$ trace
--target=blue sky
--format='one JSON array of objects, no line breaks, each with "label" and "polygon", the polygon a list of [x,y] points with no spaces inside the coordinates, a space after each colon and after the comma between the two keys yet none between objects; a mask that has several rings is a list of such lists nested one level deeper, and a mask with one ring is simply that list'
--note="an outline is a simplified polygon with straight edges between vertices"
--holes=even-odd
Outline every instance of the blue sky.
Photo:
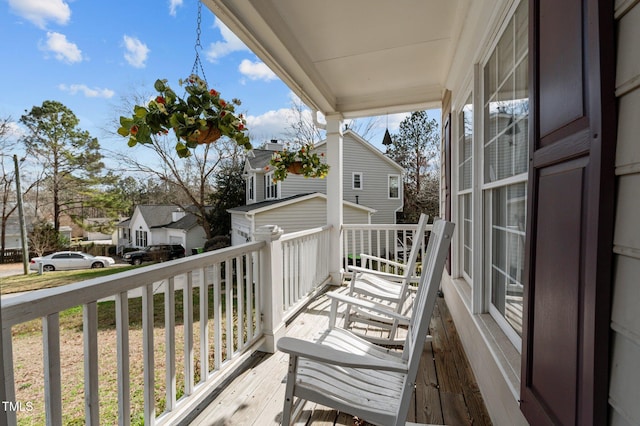
[{"label": "blue sky", "polygon": [[[0,111],[0,117],[10,116],[16,121],[28,110],[46,100],[56,100],[70,108],[80,119],[80,127],[100,139],[102,145],[126,147],[125,138],[108,137],[103,129],[111,126],[116,109],[132,91],[152,92],[153,82],[158,78],[166,78],[175,89],[179,89],[178,79],[190,75],[195,58],[197,2],[193,0],[109,0],[1,0],[0,5],[0,49],[2,53]],[[254,145],[272,138],[283,138],[293,94],[278,78],[203,5],[202,10],[201,58],[208,84],[228,98],[239,98],[242,102],[240,110],[245,113]],[[405,115],[393,115],[379,120],[379,129],[368,136],[371,142],[379,147],[387,123],[392,134]]]}]

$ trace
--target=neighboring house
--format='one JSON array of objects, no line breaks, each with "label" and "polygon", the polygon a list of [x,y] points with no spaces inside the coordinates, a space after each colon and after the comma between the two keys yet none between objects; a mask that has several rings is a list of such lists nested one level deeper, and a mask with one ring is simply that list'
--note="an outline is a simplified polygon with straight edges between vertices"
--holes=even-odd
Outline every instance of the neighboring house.
[{"label": "neighboring house", "polygon": [[[343,200],[363,205],[376,211],[371,218],[371,223],[381,223],[392,224],[396,223],[396,213],[403,210],[402,180],[403,168],[352,130],[345,130],[343,145],[344,152],[343,171]],[[274,183],[268,167],[270,159],[274,152],[283,149],[283,145],[273,141],[265,145],[265,149],[253,151],[255,156],[246,160],[245,171],[247,179],[246,201],[247,205],[267,200],[284,199],[295,195],[315,192],[326,193],[326,179],[308,178],[291,174],[282,182]],[[326,140],[316,144],[315,149],[318,153],[326,153]]]},{"label": "neighboring house", "polygon": [[[5,240],[5,249],[22,249],[22,244],[20,226],[18,209],[16,208],[11,215],[7,218]],[[33,206],[29,203],[24,202],[24,211],[26,227],[28,232],[30,231],[35,220],[35,216],[32,212],[34,211]],[[7,203],[7,209],[12,209],[15,205],[15,203]],[[3,206],[0,202],[0,212]]]},{"label": "neighboring house", "polygon": [[140,205],[135,208],[132,217],[121,222],[117,225],[118,253],[127,247],[142,248],[152,244],[179,244],[183,246],[189,255],[195,249],[203,247],[206,240],[206,235],[203,228],[198,224],[196,216],[173,205]]},{"label": "neighboring house", "polygon": [[108,218],[88,218],[84,220],[84,228],[82,229],[83,237],[84,241],[93,241],[95,242],[99,241],[103,243],[112,242],[112,233],[107,233],[106,229],[110,228],[112,223],[112,219]]},{"label": "neighboring house", "polygon": [[[300,194],[277,200],[269,200],[237,207],[227,210],[231,214],[232,234],[232,245],[242,244],[253,240],[252,236],[257,228],[264,225],[278,225],[285,233],[289,233],[326,225],[326,195],[318,193]],[[371,217],[376,213],[373,209],[347,201],[343,201],[344,223],[351,223],[366,224],[371,223]]]}]

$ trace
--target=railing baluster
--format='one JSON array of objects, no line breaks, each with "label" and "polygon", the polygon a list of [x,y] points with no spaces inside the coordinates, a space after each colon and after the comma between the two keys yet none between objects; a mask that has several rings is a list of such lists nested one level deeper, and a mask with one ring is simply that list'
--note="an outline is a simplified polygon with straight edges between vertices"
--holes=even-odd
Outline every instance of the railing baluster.
[{"label": "railing baluster", "polygon": [[[2,351],[3,365],[1,366],[4,370],[4,377],[5,383],[0,383],[0,386],[4,386],[5,396],[7,401],[16,401],[13,356],[12,331],[10,326],[2,329]],[[17,423],[16,411],[10,410],[6,410],[7,426],[15,426]]]},{"label": "railing baluster", "polygon": [[233,264],[232,260],[228,259],[225,262],[225,300],[226,322],[226,352],[227,356],[226,359],[231,359],[234,351],[233,305],[233,285],[232,270]]},{"label": "railing baluster", "polygon": [[85,423],[88,425],[99,425],[98,361],[98,345],[97,334],[98,330],[97,315],[97,302],[91,302],[83,305],[83,329],[84,351],[84,375]]},{"label": "railing baluster", "polygon": [[117,359],[118,407],[118,424],[121,426],[130,426],[130,373],[129,350],[129,321],[128,298],[128,292],[125,291],[117,294],[115,298],[116,306],[116,329],[117,341],[116,345]]},{"label": "railing baluster", "polygon": [[205,382],[209,376],[209,344],[208,321],[208,305],[209,299],[208,290],[209,286],[205,274],[205,268],[201,268],[199,271],[199,301],[200,341],[200,383]]},{"label": "railing baluster", "polygon": [[171,411],[175,408],[176,396],[176,376],[175,353],[175,277],[170,277],[167,281],[165,289],[164,298],[165,330],[165,411]]},{"label": "railing baluster", "polygon": [[255,299],[255,331],[256,335],[262,334],[263,327],[262,323],[263,319],[262,317],[263,311],[261,302],[262,298],[260,272],[262,266],[260,262],[260,257],[258,251],[254,251],[251,255],[253,260],[254,270],[253,274],[255,281],[255,285],[254,290],[255,296],[254,301]]},{"label": "railing baluster", "polygon": [[144,386],[144,425],[155,425],[155,396],[154,391],[155,385],[154,370],[154,327],[153,284],[147,284],[142,289],[142,312],[143,342],[143,356],[144,360],[143,364]]},{"label": "railing baluster", "polygon": [[251,342],[253,339],[254,326],[253,321],[253,265],[252,259],[254,258],[250,252],[249,254],[245,255],[245,262],[247,274],[246,279],[246,310],[247,332],[247,341]]},{"label": "railing baluster", "polygon": [[213,286],[214,332],[214,370],[216,371],[220,369],[222,362],[222,322],[221,287],[221,274],[220,267],[221,263],[216,263],[213,267]]},{"label": "railing baluster", "polygon": [[61,375],[60,358],[59,313],[55,312],[42,319],[43,333],[44,369],[45,396],[46,425],[62,425],[62,419]]},{"label": "railing baluster", "polygon": [[183,289],[183,305],[184,351],[184,393],[187,397],[192,394],[194,386],[194,365],[193,320],[193,275],[191,270],[186,275],[186,282]]},{"label": "railing baluster", "polygon": [[236,259],[237,292],[237,331],[238,349],[244,348],[244,279],[243,264],[242,257],[238,256]]}]

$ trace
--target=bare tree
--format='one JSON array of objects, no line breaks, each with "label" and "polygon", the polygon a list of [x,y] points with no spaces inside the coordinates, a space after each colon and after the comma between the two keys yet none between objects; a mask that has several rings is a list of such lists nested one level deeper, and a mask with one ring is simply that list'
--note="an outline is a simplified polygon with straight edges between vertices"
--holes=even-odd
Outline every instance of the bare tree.
[{"label": "bare tree", "polygon": [[309,144],[314,144],[323,139],[323,131],[314,124],[312,114],[314,113],[297,97],[292,99],[291,106],[292,115],[288,122],[288,127],[285,132],[291,145],[296,148]]}]

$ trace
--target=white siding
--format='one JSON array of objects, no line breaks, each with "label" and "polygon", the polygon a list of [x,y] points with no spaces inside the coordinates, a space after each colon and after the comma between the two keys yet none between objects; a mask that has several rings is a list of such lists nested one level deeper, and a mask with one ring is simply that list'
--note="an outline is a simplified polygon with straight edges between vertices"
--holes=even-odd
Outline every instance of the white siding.
[{"label": "white siding", "polygon": [[611,425],[623,425],[640,424],[640,369],[637,364],[640,359],[640,317],[637,312],[640,301],[640,231],[637,218],[640,214],[640,145],[637,140],[640,133],[640,122],[637,115],[640,110],[640,51],[637,46],[640,39],[640,3],[622,0],[616,2],[616,17],[618,21],[618,40],[616,90],[619,102],[618,142],[616,156],[616,173],[618,177],[618,190],[614,242],[615,264],[611,325],[613,336],[611,345],[611,373],[609,393]]},{"label": "white siding", "polygon": [[[299,231],[315,227],[326,225],[326,199],[318,197],[290,204],[264,212],[255,215],[255,224],[256,230],[259,226],[268,225],[278,225],[287,233]],[[346,205],[344,207],[344,219],[345,223],[368,223],[368,212]]]}]

